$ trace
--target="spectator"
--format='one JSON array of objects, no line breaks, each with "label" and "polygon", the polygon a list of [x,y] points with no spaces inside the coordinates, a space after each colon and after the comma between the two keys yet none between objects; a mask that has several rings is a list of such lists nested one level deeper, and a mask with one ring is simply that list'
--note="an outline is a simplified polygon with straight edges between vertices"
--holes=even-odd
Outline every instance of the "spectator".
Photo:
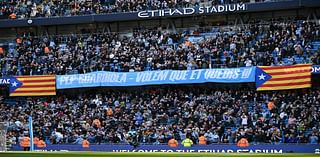
[{"label": "spectator", "polygon": [[319,137],[314,133],[313,132],[309,139],[310,144],[318,144]]}]

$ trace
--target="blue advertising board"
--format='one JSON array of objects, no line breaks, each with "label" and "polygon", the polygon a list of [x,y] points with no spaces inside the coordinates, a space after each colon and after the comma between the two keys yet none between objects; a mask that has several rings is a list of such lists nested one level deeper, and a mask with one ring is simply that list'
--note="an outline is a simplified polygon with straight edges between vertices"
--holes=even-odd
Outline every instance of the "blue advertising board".
[{"label": "blue advertising board", "polygon": [[10,77],[2,77],[4,78],[0,78],[0,85],[10,85],[12,81],[11,82],[12,78]]},{"label": "blue advertising board", "polygon": [[[275,144],[277,145],[269,144],[262,144],[252,145],[248,147],[244,148],[240,148],[233,144],[224,144],[202,145],[195,145],[191,147],[187,148],[180,146],[176,148],[171,148],[166,145],[142,145],[135,151],[132,146],[123,144],[124,145],[101,144],[103,145],[91,145],[89,149],[91,151],[95,151],[118,152],[183,152],[206,153],[290,153],[288,152],[297,153],[316,153],[320,148],[320,144]],[[81,145],[62,145],[49,145],[44,149],[40,150],[39,148],[35,150],[46,151],[88,151],[87,149],[83,149]],[[22,150],[21,146],[14,146],[12,150]]]},{"label": "blue advertising board", "polygon": [[320,65],[313,65],[312,68],[312,74],[320,74]]},{"label": "blue advertising board", "polygon": [[149,85],[172,84],[180,84],[203,83],[211,82],[222,83],[234,83],[255,82],[255,67],[247,67],[243,68],[233,68],[211,69],[184,70],[163,70],[155,71],[133,72],[108,72],[102,71],[89,73],[85,74],[67,75],[58,75],[56,78],[57,89],[78,88],[86,87],[113,86],[136,86]]}]

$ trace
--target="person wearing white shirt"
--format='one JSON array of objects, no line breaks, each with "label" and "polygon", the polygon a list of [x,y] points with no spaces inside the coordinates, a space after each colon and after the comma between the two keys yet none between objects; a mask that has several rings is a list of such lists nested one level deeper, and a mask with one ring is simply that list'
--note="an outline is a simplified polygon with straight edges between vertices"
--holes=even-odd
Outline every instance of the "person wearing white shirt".
[{"label": "person wearing white shirt", "polygon": [[244,114],[242,114],[241,119],[241,125],[245,126],[248,125],[248,117]]},{"label": "person wearing white shirt", "polygon": [[245,62],[244,62],[246,67],[251,67],[252,65],[252,59],[251,61],[248,57]]}]

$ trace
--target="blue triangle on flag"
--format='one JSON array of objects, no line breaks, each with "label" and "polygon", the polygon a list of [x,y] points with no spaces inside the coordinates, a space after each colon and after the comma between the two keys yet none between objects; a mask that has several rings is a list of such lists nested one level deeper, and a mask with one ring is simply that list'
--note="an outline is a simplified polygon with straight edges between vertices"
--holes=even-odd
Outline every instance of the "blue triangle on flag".
[{"label": "blue triangle on flag", "polygon": [[256,88],[258,88],[266,82],[272,78],[272,76],[267,73],[263,70],[261,68],[257,67],[256,70],[256,79],[255,77],[256,81]]},{"label": "blue triangle on flag", "polygon": [[22,82],[21,82],[17,79],[15,78],[17,77],[10,77],[10,86],[9,87],[10,93],[13,93],[14,91],[22,86]]}]

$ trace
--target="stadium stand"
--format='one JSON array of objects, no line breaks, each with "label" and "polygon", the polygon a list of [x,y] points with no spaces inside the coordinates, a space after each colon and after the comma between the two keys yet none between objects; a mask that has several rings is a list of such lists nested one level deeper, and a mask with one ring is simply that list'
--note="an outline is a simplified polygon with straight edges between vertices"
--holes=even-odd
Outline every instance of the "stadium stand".
[{"label": "stadium stand", "polygon": [[118,33],[76,34],[61,36],[42,36],[40,37],[27,33],[18,36],[16,40],[16,49],[8,50],[0,54],[2,75],[31,75],[54,74],[65,74],[86,73],[96,71],[114,71],[119,72],[142,71],[172,69],[176,70],[230,67],[245,67],[259,65],[263,65],[267,66],[272,65],[287,65],[307,63],[320,64],[319,47],[319,27],[313,23],[302,21],[293,21],[291,22],[276,22],[268,25],[258,24],[252,25],[246,30],[241,29],[215,30],[196,29],[196,30],[185,29],[181,32],[169,32],[161,27],[150,29],[136,29],[129,35],[122,35]]},{"label": "stadium stand", "polygon": [[[293,144],[307,146],[320,143],[320,44],[320,22],[317,18],[319,6],[309,6],[311,0],[302,1],[288,0],[288,6],[275,11],[268,11],[279,2],[283,5],[285,0],[120,0],[16,0],[1,0],[0,5],[0,35],[0,66],[0,123],[7,122],[7,146],[15,150],[30,148],[30,140],[19,146],[24,139],[29,138],[31,130],[37,142],[41,141],[41,150],[46,150],[46,146],[82,146],[75,149],[90,151],[92,146],[99,151],[102,145],[115,146],[119,145],[134,146],[135,151],[140,145],[167,145],[170,139],[175,141],[172,149],[180,149],[183,140],[191,138],[193,146],[189,140],[187,146],[202,148],[211,144],[230,146],[234,149],[263,145],[267,147],[277,145],[289,146]],[[136,12],[161,9],[224,5],[246,3],[247,10],[236,12],[223,12],[168,15],[162,19],[161,11],[154,17],[140,18]],[[197,71],[207,77],[196,80],[193,75],[186,81],[177,79],[165,80],[169,73],[181,77],[172,70],[190,72]],[[222,77],[233,77],[233,71],[239,80],[231,81]],[[167,75],[160,73],[155,76],[153,72],[167,70]],[[126,14],[125,18],[118,21],[115,17]],[[63,22],[53,26],[49,21],[59,21]],[[130,76],[141,74],[139,81]],[[123,75],[123,82],[117,80]],[[305,15],[310,7],[310,15]]]},{"label": "stadium stand", "polygon": [[208,144],[215,143],[235,143],[242,138],[246,138],[252,143],[319,143],[319,99],[319,90],[298,90],[279,92],[257,93],[249,89],[225,90],[187,88],[183,89],[179,88],[154,88],[138,93],[131,91],[112,90],[107,92],[80,94],[74,97],[60,96],[49,98],[28,98],[22,103],[11,105],[1,105],[1,117],[9,122],[9,136],[16,142],[28,132],[27,118],[30,113],[34,118],[34,136],[44,138],[47,144],[57,144],[68,143],[81,144],[84,137],[91,143],[126,143],[126,134],[133,129],[138,131],[140,143],[149,144],[165,144],[173,137],[179,141],[190,135],[194,143],[198,143],[198,138],[203,134],[207,139]]}]

